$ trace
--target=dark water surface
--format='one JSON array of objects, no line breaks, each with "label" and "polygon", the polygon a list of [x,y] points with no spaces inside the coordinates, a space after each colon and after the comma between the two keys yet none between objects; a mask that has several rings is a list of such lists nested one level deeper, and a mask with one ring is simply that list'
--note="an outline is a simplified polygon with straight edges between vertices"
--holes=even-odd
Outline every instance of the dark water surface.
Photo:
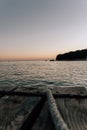
[{"label": "dark water surface", "polygon": [[64,61],[60,62],[56,61],[52,62],[48,61],[8,61],[1,61],[0,64],[0,86],[3,87],[10,86],[27,87],[45,87],[43,88],[59,86],[60,87],[64,86],[73,87],[77,86],[86,87],[87,89],[87,61],[70,61],[66,62]]}]

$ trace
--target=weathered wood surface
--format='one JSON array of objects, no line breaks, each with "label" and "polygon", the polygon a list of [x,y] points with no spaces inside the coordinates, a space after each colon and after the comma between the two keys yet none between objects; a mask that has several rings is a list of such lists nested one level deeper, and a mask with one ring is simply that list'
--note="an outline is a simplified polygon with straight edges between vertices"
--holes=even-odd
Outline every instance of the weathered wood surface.
[{"label": "weathered wood surface", "polygon": [[0,85],[0,97],[4,96],[5,94],[3,93],[8,92],[12,92],[18,88],[19,87],[9,87],[11,86],[1,87]]},{"label": "weathered wood surface", "polygon": [[57,97],[56,102],[58,107],[61,115],[65,122],[69,128],[71,130],[87,130],[87,99],[74,99],[76,98],[71,99],[67,98],[69,99],[63,99],[65,98],[59,99]]},{"label": "weathered wood surface", "polygon": [[23,124],[20,129],[21,130],[30,130],[33,126],[35,122],[41,111],[45,103],[46,98],[44,97],[42,98],[41,99],[39,103],[37,103],[37,104],[31,112],[28,117],[23,123]]},{"label": "weathered wood surface", "polygon": [[5,87],[0,86],[0,91],[11,91],[17,89],[19,87],[11,86],[3,86]]},{"label": "weathered wood surface", "polygon": [[[73,99],[67,98],[68,99],[64,98],[56,98],[56,102],[61,115],[63,118],[65,122],[70,130],[87,130],[87,98],[83,99],[84,98],[71,98]],[[75,94],[79,95],[77,94],[87,94],[87,92],[85,88],[83,87],[73,87],[71,88],[63,88],[63,90],[61,91],[62,88],[60,88],[59,93],[64,93]]]},{"label": "weathered wood surface", "polygon": [[[44,99],[41,103],[41,98],[40,95],[43,95],[42,98],[46,95],[46,91],[45,89],[32,87],[30,88],[21,87],[19,88],[14,88],[14,92],[19,92],[25,93],[25,95],[24,96],[20,94],[19,95],[19,96],[15,93],[14,96],[13,96],[9,94],[3,95],[4,96],[0,98],[0,130],[28,130],[25,128],[29,127],[28,124],[32,122],[32,124],[29,129],[30,130],[56,130],[50,115],[49,112],[49,108],[46,101],[45,106],[42,102],[44,102]],[[58,87],[58,88],[51,89],[52,93],[54,94],[55,100],[58,107],[59,112],[64,121],[67,125],[69,129],[70,130],[87,130],[87,116],[86,118],[87,112],[87,98],[82,98],[81,100],[81,97],[73,98],[75,97],[69,98],[70,97],[66,98],[63,97],[59,98],[56,96],[55,95],[60,94],[60,95],[64,94],[69,95],[87,95],[87,93],[86,89],[82,87],[62,88]],[[28,95],[26,95],[26,93],[32,93],[32,97]],[[3,89],[0,90],[3,91]],[[35,114],[36,111],[37,114]],[[12,89],[11,92],[13,91]],[[40,110],[39,108],[40,105]],[[35,97],[34,95],[35,93]],[[34,112],[34,116],[33,115]],[[32,118],[33,117],[35,118]]]},{"label": "weathered wood surface", "polygon": [[[60,94],[87,94],[86,88],[84,87],[52,87],[54,88],[50,89],[54,95],[57,94],[57,95]],[[34,87],[28,87],[30,88],[26,87],[20,87],[16,89],[15,92],[21,92],[30,93],[41,94],[41,95],[46,93],[46,88],[45,90],[43,86],[43,88],[38,87],[40,88]]]},{"label": "weathered wood surface", "polygon": [[[78,98],[76,97],[81,98],[87,98],[87,92],[85,88],[81,87],[77,87],[73,88],[75,87],[70,88],[68,87],[64,88],[58,87],[59,88],[55,88],[51,90],[53,94],[54,97],[57,98],[64,98],[62,97],[67,98]],[[46,96],[46,89],[41,88],[29,87],[30,88],[22,87],[18,87],[20,88],[15,88],[15,90],[13,91],[5,91],[1,90],[0,93],[0,94],[5,95],[14,95],[23,96],[27,96],[25,97],[30,96],[41,97]]]},{"label": "weathered wood surface", "polygon": [[41,112],[34,125],[31,130],[56,130],[50,115],[49,113],[48,106],[47,102],[46,102]]},{"label": "weathered wood surface", "polygon": [[1,98],[0,101],[0,107],[1,105],[0,110],[0,130],[19,130],[23,124],[23,122],[27,119],[29,115],[40,100],[40,98],[30,97],[26,97],[12,96],[8,97],[10,96],[5,96]]}]

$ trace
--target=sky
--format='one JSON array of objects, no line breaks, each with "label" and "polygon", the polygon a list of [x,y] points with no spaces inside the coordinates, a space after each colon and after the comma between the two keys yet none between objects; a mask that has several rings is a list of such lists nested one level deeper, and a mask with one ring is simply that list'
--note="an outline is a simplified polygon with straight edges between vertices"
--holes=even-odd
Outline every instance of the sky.
[{"label": "sky", "polygon": [[23,60],[44,59],[48,59],[55,58],[57,54],[64,53],[68,51],[74,50],[85,49],[87,48],[87,0],[0,0],[0,60]]}]

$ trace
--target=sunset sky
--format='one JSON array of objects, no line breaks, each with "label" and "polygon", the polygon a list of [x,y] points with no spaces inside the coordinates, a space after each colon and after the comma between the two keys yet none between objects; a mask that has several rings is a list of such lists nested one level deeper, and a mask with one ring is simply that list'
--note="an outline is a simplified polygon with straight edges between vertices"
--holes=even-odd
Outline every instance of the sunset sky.
[{"label": "sunset sky", "polygon": [[0,60],[17,60],[46,59],[55,58],[57,54],[66,52],[72,50],[83,49],[87,48],[87,0],[0,0]]}]

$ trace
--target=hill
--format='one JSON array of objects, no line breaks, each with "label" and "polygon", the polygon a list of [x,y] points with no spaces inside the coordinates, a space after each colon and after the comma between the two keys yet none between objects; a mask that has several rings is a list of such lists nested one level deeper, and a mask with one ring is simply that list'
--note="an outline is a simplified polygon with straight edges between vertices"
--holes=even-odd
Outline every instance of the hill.
[{"label": "hill", "polygon": [[60,54],[56,56],[56,60],[60,60],[61,61],[65,60],[69,61],[72,60],[70,61],[79,60],[87,60],[87,49],[82,49],[84,50],[79,50],[68,52],[69,53]]}]

